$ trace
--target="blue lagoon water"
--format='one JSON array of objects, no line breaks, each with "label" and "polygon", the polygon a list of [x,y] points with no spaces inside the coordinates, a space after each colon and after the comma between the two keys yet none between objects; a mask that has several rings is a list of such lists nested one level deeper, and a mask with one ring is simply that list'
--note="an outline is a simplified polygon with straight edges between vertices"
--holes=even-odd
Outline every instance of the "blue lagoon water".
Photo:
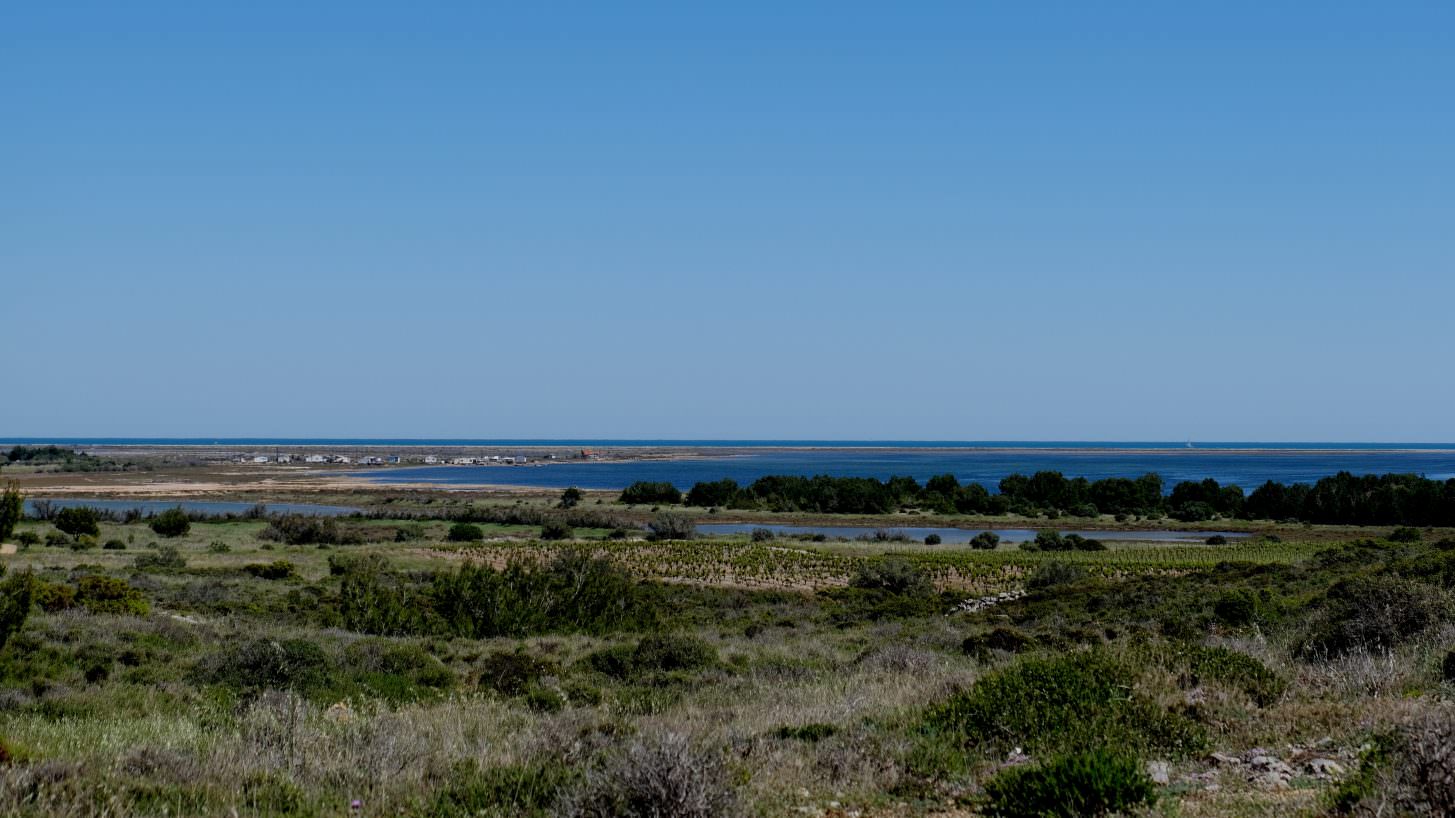
[{"label": "blue lagoon water", "polygon": [[1253,450],[1229,448],[1138,448],[816,448],[754,452],[726,456],[616,462],[565,461],[538,466],[451,466],[362,471],[359,475],[381,481],[451,485],[488,484],[560,488],[620,489],[638,480],[669,482],[685,490],[697,482],[730,477],[745,485],[764,475],[819,475],[875,477],[881,479],[904,474],[922,481],[937,474],[953,473],[962,483],[977,482],[993,489],[1008,474],[1054,469],[1074,478],[1136,477],[1151,471],[1160,474],[1169,486],[1183,480],[1198,480],[1208,477],[1250,489],[1266,481],[1311,482],[1344,470],[1360,474],[1417,473],[1435,479],[1455,478],[1455,448],[1399,449],[1354,448],[1328,449],[1264,448]]}]

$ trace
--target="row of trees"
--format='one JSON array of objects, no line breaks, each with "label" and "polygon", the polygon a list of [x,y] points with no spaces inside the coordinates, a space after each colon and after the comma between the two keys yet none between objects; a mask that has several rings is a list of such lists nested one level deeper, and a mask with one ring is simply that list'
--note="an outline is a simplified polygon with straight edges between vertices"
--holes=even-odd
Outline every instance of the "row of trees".
[{"label": "row of trees", "polygon": [[[882,514],[911,509],[941,513],[982,514],[1039,514],[1170,516],[1186,522],[1225,518],[1268,519],[1330,524],[1455,526],[1455,479],[1439,481],[1412,474],[1354,475],[1345,471],[1310,484],[1267,482],[1247,495],[1240,486],[1220,484],[1216,479],[1178,482],[1167,492],[1162,477],[1152,472],[1137,478],[1073,479],[1055,471],[1041,471],[1032,475],[1012,474],[999,481],[997,494],[976,483],[962,484],[951,474],[932,477],[922,485],[912,477],[896,476],[883,481],[868,477],[794,476],[766,476],[744,487],[731,478],[695,484],[682,500],[689,506],[796,512]],[[622,495],[644,496],[646,484],[637,484]],[[658,502],[670,502],[668,492],[659,492]]]}]

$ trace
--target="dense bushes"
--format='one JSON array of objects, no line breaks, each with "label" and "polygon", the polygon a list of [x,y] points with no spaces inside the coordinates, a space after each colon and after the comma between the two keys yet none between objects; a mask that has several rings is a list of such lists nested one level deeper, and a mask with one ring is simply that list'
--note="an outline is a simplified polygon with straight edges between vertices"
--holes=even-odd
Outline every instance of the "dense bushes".
[{"label": "dense bushes", "polygon": [[1115,745],[1133,751],[1155,750],[1182,755],[1202,747],[1206,739],[1198,726],[1184,718],[1160,709],[1153,701],[1136,692],[1136,675],[1128,665],[1107,653],[1097,651],[1025,660],[983,677],[971,688],[928,712],[925,723],[930,730],[966,744],[998,752],[1021,746],[1034,753],[1076,752]]},{"label": "dense bushes", "polygon": [[717,754],[698,749],[684,735],[668,733],[636,739],[624,752],[614,755],[602,766],[588,770],[580,785],[568,793],[559,806],[556,814],[570,818],[731,818],[744,813],[731,785],[728,768]]},{"label": "dense bushes", "polygon": [[873,590],[881,590],[898,595],[925,595],[934,592],[929,577],[907,560],[896,558],[862,561],[850,581],[850,587]]},{"label": "dense bushes", "polygon": [[337,522],[332,518],[320,516],[292,514],[272,517],[267,527],[258,535],[261,539],[282,542],[289,545],[330,544],[340,544],[342,540]]},{"label": "dense bushes", "polygon": [[34,600],[35,586],[30,573],[18,573],[5,577],[5,567],[0,564],[0,607],[0,649],[4,648],[10,637],[21,629],[30,612]]},{"label": "dense bushes", "polygon": [[133,561],[134,568],[139,571],[154,572],[168,572],[184,570],[186,566],[186,560],[175,546],[162,546],[149,553],[140,554]]},{"label": "dense bushes", "polygon": [[551,519],[543,523],[539,535],[541,540],[563,540],[572,538],[574,535],[574,531],[571,526],[560,520]]},{"label": "dense bushes", "polygon": [[175,537],[185,535],[190,529],[191,523],[185,511],[178,506],[164,511],[151,519],[149,523],[150,528],[161,537]]},{"label": "dense bushes", "polygon": [[632,484],[622,491],[618,502],[626,504],[645,504],[649,505],[662,504],[676,505],[682,502],[682,492],[670,483],[664,482],[639,481]]},{"label": "dense bushes", "polygon": [[690,540],[696,536],[696,528],[692,520],[684,515],[668,512],[664,512],[655,516],[648,524],[649,538],[655,540]]},{"label": "dense bushes", "polygon": [[254,577],[269,580],[277,580],[288,579],[296,576],[296,569],[292,562],[285,560],[276,560],[270,563],[250,564],[243,566],[243,571]]},{"label": "dense bushes", "polygon": [[977,550],[994,550],[999,546],[1001,538],[995,531],[985,531],[976,534],[969,542],[970,547]]},{"label": "dense bushes", "polygon": [[446,538],[451,542],[479,542],[484,540],[484,532],[480,526],[463,522],[457,522],[450,527]]},{"label": "dense bushes", "polygon": [[17,525],[24,518],[24,499],[18,488],[14,483],[9,483],[0,494],[0,543],[7,542],[13,534]]},{"label": "dense bushes", "polygon": [[1329,589],[1310,636],[1299,652],[1306,657],[1335,656],[1357,651],[1383,651],[1391,649],[1437,625],[1451,620],[1452,609],[1449,594],[1443,590],[1414,580],[1391,576],[1359,577],[1339,583]]},{"label": "dense bushes", "polygon": [[1126,812],[1155,800],[1157,790],[1136,757],[1115,749],[1097,748],[1083,752],[1057,756],[1039,765],[1011,767],[993,778],[985,785],[989,806],[986,814],[995,818],[1080,818]]},{"label": "dense bushes", "polygon": [[[1151,473],[1138,478],[1071,479],[1056,471],[1041,471],[1032,475],[1012,474],[999,481],[997,495],[978,484],[961,485],[952,474],[932,477],[922,486],[910,476],[893,478],[766,476],[743,488],[730,479],[695,484],[685,498],[691,506],[831,513],[884,514],[903,508],[917,508],[939,513],[1000,514],[1009,511],[1032,515],[1047,512],[1092,517],[1102,514],[1158,517],[1166,513],[1183,522],[1199,522],[1219,517],[1284,520],[1340,524],[1421,526],[1455,526],[1455,479],[1440,481],[1409,474],[1355,475],[1345,472],[1324,478],[1311,485],[1268,482],[1246,496],[1242,488],[1209,479],[1179,482],[1166,497],[1162,477]],[[658,502],[650,499],[628,500],[624,502]]]},{"label": "dense bushes", "polygon": [[73,537],[88,536],[99,536],[99,517],[96,511],[90,507],[64,507],[55,514],[53,522],[57,529]]},{"label": "dense bushes", "polygon": [[485,565],[466,564],[451,572],[435,572],[424,583],[390,570],[380,559],[333,562],[342,577],[338,612],[343,625],[351,630],[382,635],[446,633],[475,639],[553,632],[600,633],[647,626],[656,619],[652,590],[608,562],[569,553],[544,566],[513,562],[501,571]]},{"label": "dense bushes", "polygon": [[316,643],[300,639],[256,639],[210,656],[199,669],[202,678],[206,681],[231,687],[243,692],[257,692],[269,689],[293,689],[307,694],[332,683],[332,661]]},{"label": "dense bushes", "polygon": [[1363,754],[1359,771],[1342,782],[1331,798],[1333,813],[1368,818],[1383,816],[1421,816],[1425,818],[1455,818],[1455,715],[1446,707],[1428,713],[1404,725],[1392,734],[1380,735]]}]

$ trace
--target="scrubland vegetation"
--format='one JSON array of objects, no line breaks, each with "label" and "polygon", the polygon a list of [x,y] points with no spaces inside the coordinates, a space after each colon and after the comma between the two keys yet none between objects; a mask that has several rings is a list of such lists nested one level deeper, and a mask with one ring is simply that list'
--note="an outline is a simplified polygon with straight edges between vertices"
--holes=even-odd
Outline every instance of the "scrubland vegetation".
[{"label": "scrubland vegetation", "polygon": [[737,538],[696,538],[690,517],[660,508],[646,530],[578,494],[568,503],[435,514],[378,512],[352,517],[49,514],[50,519],[11,520],[0,590],[0,814],[22,816],[334,815],[493,816],[952,815],[1450,815],[1455,719],[1455,531],[1421,526],[1281,529],[1282,537],[1203,545],[1134,544],[1047,533],[1025,549],[985,538],[963,548],[898,541],[815,542],[758,531]]}]

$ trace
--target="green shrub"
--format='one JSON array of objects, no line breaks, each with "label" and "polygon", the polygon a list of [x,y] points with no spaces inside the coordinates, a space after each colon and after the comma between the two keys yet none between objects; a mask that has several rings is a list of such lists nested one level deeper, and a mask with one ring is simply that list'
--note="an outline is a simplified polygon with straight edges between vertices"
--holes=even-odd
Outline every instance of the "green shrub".
[{"label": "green shrub", "polygon": [[968,655],[984,658],[988,658],[991,651],[1002,651],[1012,653],[1019,653],[1035,646],[1035,639],[1010,627],[998,626],[988,633],[967,637],[962,643],[962,651]]},{"label": "green shrub", "polygon": [[225,649],[204,659],[200,670],[204,680],[250,693],[268,689],[289,689],[311,696],[334,683],[333,664],[321,647],[310,641],[299,639],[276,640],[256,639],[238,646]]},{"label": "green shrub", "polygon": [[758,543],[769,542],[775,540],[776,536],[773,530],[765,527],[758,527],[751,530],[751,542]]},{"label": "green shrub", "polygon": [[717,663],[718,657],[716,649],[699,637],[685,634],[655,634],[641,638],[632,655],[632,665],[635,672],[650,671],[664,672],[671,671],[689,671],[701,669]]},{"label": "green shrub", "polygon": [[1442,674],[1442,679],[1448,683],[1455,683],[1455,650],[1451,650],[1446,652],[1441,664]]},{"label": "green shrub", "polygon": [[559,672],[556,663],[518,651],[514,652],[496,651],[484,657],[479,664],[478,685],[506,695],[515,696],[523,694],[545,676],[554,676]]},{"label": "green shrub", "polygon": [[553,807],[560,793],[574,778],[569,768],[558,764],[534,764],[490,767],[482,769],[473,761],[463,761],[454,767],[444,785],[435,792],[427,814],[431,818],[475,818],[479,816],[519,816],[523,818],[548,818],[555,814]]},{"label": "green shrub", "polygon": [[625,504],[641,505],[652,504],[667,504],[676,505],[682,503],[682,494],[675,486],[668,482],[637,481],[623,490],[618,501]]},{"label": "green shrub", "polygon": [[161,536],[170,538],[184,535],[190,531],[190,520],[185,511],[178,506],[164,511],[151,519],[149,526],[154,532]]},{"label": "green shrub", "polygon": [[971,548],[979,550],[993,550],[998,547],[1001,539],[999,535],[993,531],[985,531],[977,534],[970,540],[969,544]]},{"label": "green shrub", "polygon": [[1269,706],[1278,700],[1287,688],[1287,681],[1252,656],[1220,646],[1206,647],[1186,648],[1184,656],[1192,685],[1196,685],[1205,677],[1238,689],[1246,694],[1260,707]]},{"label": "green shrub", "polygon": [[638,738],[622,752],[613,755],[602,767],[589,771],[578,785],[567,790],[555,809],[555,814],[564,818],[734,818],[745,813],[732,785],[730,771],[718,753],[701,750],[680,734],[668,733]]},{"label": "green shrub", "polygon": [[106,541],[102,546],[103,550],[126,550],[126,544],[122,540],[113,538]]},{"label": "green shrub", "polygon": [[14,532],[16,527],[24,518],[24,497],[19,490],[18,485],[12,482],[7,484],[3,492],[0,492],[0,543],[8,541]]},{"label": "green shrub", "polygon": [[1213,615],[1221,623],[1230,627],[1245,627],[1255,622],[1258,602],[1253,593],[1244,589],[1223,592],[1214,604]]},{"label": "green shrub", "polygon": [[20,545],[22,549],[37,545],[42,541],[39,535],[32,531],[22,531],[14,534],[14,540]]},{"label": "green shrub", "polygon": [[692,520],[684,515],[667,512],[657,514],[648,524],[649,539],[659,541],[682,540],[690,540],[696,537],[696,528]]},{"label": "green shrub", "polygon": [[574,536],[574,529],[562,520],[548,519],[542,525],[539,535],[540,539],[549,541],[569,539]]},{"label": "green shrub", "polygon": [[471,523],[459,522],[452,525],[447,534],[447,539],[452,542],[478,542],[484,540],[484,530],[479,526]]},{"label": "green shrub", "polygon": [[5,578],[5,567],[0,564],[0,577],[4,577],[0,582],[0,649],[4,648],[9,639],[22,628],[34,603],[35,583],[29,573],[15,573]]},{"label": "green shrub", "polygon": [[850,587],[871,590],[879,590],[898,595],[926,595],[934,592],[929,577],[907,560],[892,557],[883,559],[861,561],[854,576],[850,580]]},{"label": "green shrub", "polygon": [[837,729],[833,724],[819,723],[811,723],[806,725],[790,726],[783,726],[774,731],[774,736],[780,739],[805,741],[812,743],[820,741],[837,733]]},{"label": "green shrub", "polygon": [[268,525],[258,536],[265,541],[282,542],[289,545],[303,545],[342,544],[345,538],[341,533],[337,523],[333,518],[311,515],[291,514],[272,517]]},{"label": "green shrub", "polygon": [[938,534],[932,533],[925,536],[924,540],[924,544],[929,545],[938,545],[942,543],[942,537]]},{"label": "green shrub", "polygon": [[1404,543],[1414,543],[1422,541],[1422,533],[1419,528],[1404,526],[1395,528],[1386,539],[1391,542]]},{"label": "green shrub", "polygon": [[76,605],[76,589],[70,585],[47,582],[39,579],[34,579],[34,603],[44,611],[53,612],[69,609]]},{"label": "green shrub", "polygon": [[1026,659],[982,677],[974,686],[929,711],[924,721],[929,730],[952,736],[964,744],[1003,752],[1019,745],[1035,753],[1079,751],[1102,746],[1119,746],[1132,751],[1151,750],[1183,754],[1202,748],[1206,740],[1199,727],[1183,717],[1166,712],[1135,690],[1136,676],[1124,662],[1100,650],[1040,659]]},{"label": "green shrub", "polygon": [[134,568],[139,571],[154,572],[168,572],[184,570],[187,562],[175,546],[166,546],[157,548],[154,552],[140,554],[133,561]]},{"label": "green shrub", "polygon": [[226,542],[218,541],[214,541],[208,545],[207,550],[211,553],[227,553],[231,551],[230,547]]},{"label": "green shrub", "polygon": [[456,682],[455,673],[422,647],[412,644],[397,644],[381,639],[362,639],[348,646],[345,652],[345,663],[356,671],[358,682],[372,694],[393,702],[406,702],[416,700],[427,694],[450,689]]},{"label": "green shrub", "polygon": [[1213,535],[1205,539],[1205,544],[1214,546],[1227,544],[1228,541],[1226,537],[1222,535]]},{"label": "green shrub", "polygon": [[500,572],[486,565],[464,564],[455,571],[435,573],[429,592],[429,604],[447,630],[459,636],[476,639],[550,632],[576,632],[601,633],[647,625],[655,621],[655,601],[651,588],[608,561],[568,552],[543,567],[513,562]]},{"label": "green shrub", "polygon": [[276,560],[270,563],[250,564],[243,566],[243,571],[254,577],[269,580],[279,580],[291,578],[296,576],[296,568],[292,562],[285,560]]},{"label": "green shrub", "polygon": [[1360,650],[1371,651],[1389,650],[1438,625],[1450,621],[1452,610],[1449,595],[1442,590],[1414,580],[1390,576],[1360,577],[1336,584],[1327,592],[1320,615],[1308,639],[1297,652],[1306,658],[1341,655]]},{"label": "green shrub", "polygon": [[66,507],[57,512],[53,521],[56,528],[68,535],[75,537],[85,535],[94,537],[99,535],[99,517],[95,509],[87,507]]},{"label": "green shrub", "polygon": [[76,604],[92,613],[100,613],[145,616],[149,610],[149,605],[146,597],[141,590],[134,588],[124,580],[104,576],[88,575],[80,578],[77,583],[74,600]]},{"label": "green shrub", "polygon": [[995,818],[1078,818],[1128,812],[1133,808],[1156,801],[1156,788],[1135,756],[1111,749],[1098,748],[1072,754],[1058,756],[1038,765],[1013,767],[997,775],[985,785],[989,804],[986,814]]},{"label": "green shrub", "polygon": [[1087,578],[1087,573],[1086,569],[1078,565],[1059,562],[1048,562],[1037,566],[1026,582],[1028,588],[1040,590],[1061,585],[1067,585],[1079,582]]},{"label": "green shrub", "polygon": [[562,493],[558,506],[564,509],[570,509],[576,507],[584,497],[583,492],[578,488],[573,486],[565,489]]}]

